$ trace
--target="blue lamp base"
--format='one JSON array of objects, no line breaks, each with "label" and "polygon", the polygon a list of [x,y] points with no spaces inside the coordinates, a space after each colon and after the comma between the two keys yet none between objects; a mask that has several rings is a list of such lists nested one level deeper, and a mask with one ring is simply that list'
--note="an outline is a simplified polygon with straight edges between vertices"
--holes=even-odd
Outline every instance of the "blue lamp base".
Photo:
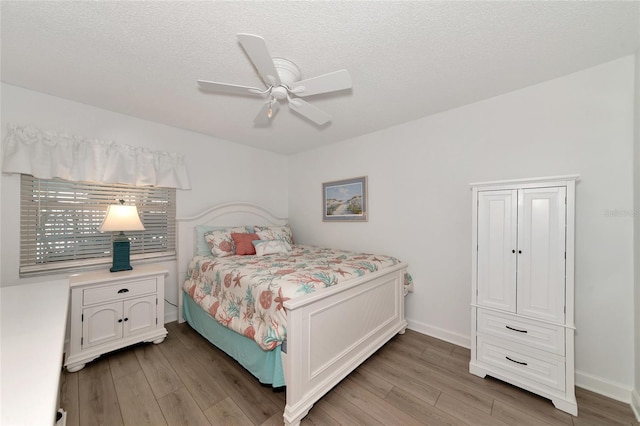
[{"label": "blue lamp base", "polygon": [[130,242],[128,238],[127,238],[122,231],[113,241],[112,258],[112,267],[110,268],[110,272],[115,272],[129,270],[133,269],[130,263]]}]

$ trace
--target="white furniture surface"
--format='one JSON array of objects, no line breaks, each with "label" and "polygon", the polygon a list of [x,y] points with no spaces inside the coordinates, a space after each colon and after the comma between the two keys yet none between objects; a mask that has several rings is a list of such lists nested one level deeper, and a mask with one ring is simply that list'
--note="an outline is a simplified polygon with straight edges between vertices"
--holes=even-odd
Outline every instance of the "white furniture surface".
[{"label": "white furniture surface", "polygon": [[55,423],[66,326],[69,295],[69,287],[67,279],[33,284],[12,286],[0,288],[1,328],[1,341],[0,354],[1,360],[0,425],[51,425]]},{"label": "white furniture surface", "polygon": [[105,353],[140,342],[152,342],[157,344],[163,341],[167,333],[164,327],[164,280],[168,272],[164,267],[152,264],[145,264],[128,271],[110,272],[106,270],[94,271],[70,276],[69,283],[71,290],[70,337],[69,349],[65,365],[68,371],[73,372],[80,370],[89,362]]},{"label": "white furniture surface", "polygon": [[490,375],[550,399],[556,407],[576,416],[574,357],[574,251],[575,183],[577,176],[556,177],[472,184],[473,203],[472,250],[472,331],[470,372],[481,377]]},{"label": "white furniture surface", "polygon": [[[286,385],[286,404],[283,417],[286,425],[297,425],[319,399],[394,336],[405,331],[407,324],[404,315],[404,275],[408,265],[402,263],[392,267],[336,286],[330,287],[284,302],[287,313],[287,353],[282,353],[283,367]],[[178,275],[181,280],[186,279],[188,266],[196,251],[196,225],[222,226],[271,225],[283,225],[287,223],[286,219],[276,217],[261,207],[246,203],[230,203],[214,207],[194,217],[178,220]],[[183,322],[182,314],[183,282],[179,282],[179,321]],[[341,333],[335,333],[335,328],[327,324],[340,327]]]}]

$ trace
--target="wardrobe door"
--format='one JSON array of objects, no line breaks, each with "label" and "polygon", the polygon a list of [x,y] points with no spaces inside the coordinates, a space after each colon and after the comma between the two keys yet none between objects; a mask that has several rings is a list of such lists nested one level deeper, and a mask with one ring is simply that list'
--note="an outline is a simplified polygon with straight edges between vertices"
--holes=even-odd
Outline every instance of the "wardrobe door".
[{"label": "wardrobe door", "polygon": [[517,314],[564,324],[565,310],[565,273],[566,221],[566,187],[549,187],[520,190],[518,198],[518,233],[517,278],[518,285],[517,296]]},{"label": "wardrobe door", "polygon": [[517,218],[517,190],[502,190],[498,191],[484,191],[478,192],[477,243],[477,305],[494,308],[509,312],[516,312],[516,256],[515,251],[517,244],[516,236]]}]

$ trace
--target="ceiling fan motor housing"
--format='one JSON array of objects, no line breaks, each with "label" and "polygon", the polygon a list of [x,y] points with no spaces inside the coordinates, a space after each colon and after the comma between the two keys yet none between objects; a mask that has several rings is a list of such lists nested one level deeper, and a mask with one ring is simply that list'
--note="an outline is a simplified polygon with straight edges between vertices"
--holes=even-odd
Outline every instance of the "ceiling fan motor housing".
[{"label": "ceiling fan motor housing", "polygon": [[281,85],[282,86],[278,86],[271,89],[270,93],[275,99],[282,100],[286,99],[287,97],[288,92],[286,88]]},{"label": "ceiling fan motor housing", "polygon": [[273,63],[277,71],[281,81],[285,86],[290,87],[293,83],[301,80],[301,72],[297,65],[291,61],[285,58],[273,57]]}]

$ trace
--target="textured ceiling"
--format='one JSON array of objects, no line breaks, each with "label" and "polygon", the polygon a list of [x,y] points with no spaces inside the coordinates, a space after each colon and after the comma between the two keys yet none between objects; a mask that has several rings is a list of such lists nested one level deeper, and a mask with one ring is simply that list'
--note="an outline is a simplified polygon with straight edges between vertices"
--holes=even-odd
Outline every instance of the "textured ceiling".
[{"label": "textured ceiling", "polygon": [[[640,2],[569,2],[541,1],[497,2],[401,1],[223,2],[219,1],[123,2],[1,1],[1,77],[4,82],[145,119],[288,155],[336,142],[521,88],[634,53],[640,46]],[[200,92],[195,80],[200,79],[263,87],[258,76],[235,36],[242,32],[263,35],[272,55],[294,60],[307,78],[345,68],[351,73],[353,89],[305,99],[333,116],[331,123],[318,127],[283,106],[269,127],[254,127],[253,119],[264,102],[259,98]]]}]

